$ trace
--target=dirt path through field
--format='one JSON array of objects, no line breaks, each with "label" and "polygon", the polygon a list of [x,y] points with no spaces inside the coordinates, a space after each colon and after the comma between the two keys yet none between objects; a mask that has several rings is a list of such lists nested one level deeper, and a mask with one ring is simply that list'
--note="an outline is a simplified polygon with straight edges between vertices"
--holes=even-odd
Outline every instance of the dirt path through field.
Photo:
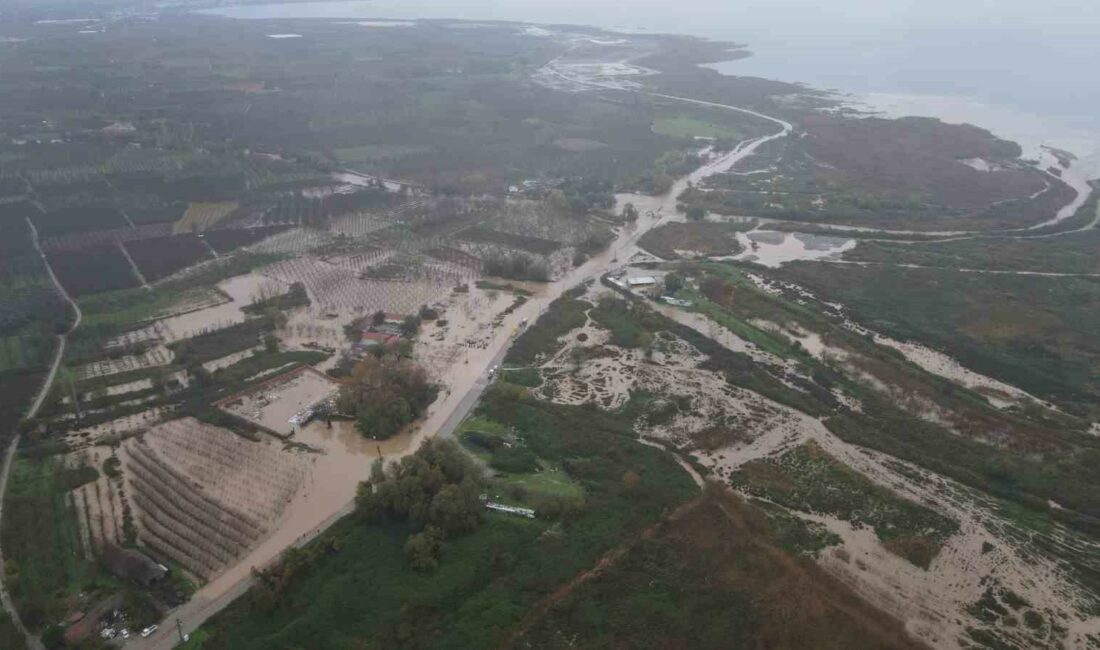
[{"label": "dirt path through field", "polygon": [[703,503],[703,497],[695,497],[679,506],[673,511],[663,518],[604,554],[596,562],[592,567],[581,572],[533,605],[528,613],[502,645],[502,649],[513,648],[518,640],[543,618],[550,609],[573,593],[578,588],[601,575],[616,564],[621,558],[642,540],[651,539],[663,525],[678,519]]},{"label": "dirt path through field", "polygon": [[[44,265],[57,291],[71,307],[75,315],[74,321],[65,333],[57,335],[58,344],[56,353],[49,372],[26,417],[31,418],[35,417],[52,386],[64,354],[68,337],[82,322],[82,313],[78,305],[71,297],[57,278],[45,254],[40,246],[38,232],[32,221],[28,217],[27,222],[32,234],[32,242]],[[9,614],[16,628],[24,635],[31,650],[39,650],[43,647],[38,637],[29,633],[23,624],[6,588],[3,584],[4,568],[2,549],[0,549],[0,602]],[[17,434],[9,445],[4,461],[3,470],[0,474],[0,521],[2,521],[2,508],[7,486],[11,465],[17,452],[21,436]]]}]

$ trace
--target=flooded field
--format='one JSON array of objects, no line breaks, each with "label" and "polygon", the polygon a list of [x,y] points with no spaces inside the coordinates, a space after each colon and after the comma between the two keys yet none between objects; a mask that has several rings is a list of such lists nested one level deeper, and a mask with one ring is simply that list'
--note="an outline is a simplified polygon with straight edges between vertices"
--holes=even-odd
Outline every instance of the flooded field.
[{"label": "flooded field", "polygon": [[281,435],[293,435],[301,425],[291,420],[307,411],[310,407],[333,397],[338,390],[338,383],[321,373],[307,367],[286,377],[270,380],[244,394],[221,403],[221,407],[228,412],[246,419]]},{"label": "flooded field", "polygon": [[220,329],[243,322],[246,316],[240,309],[263,297],[269,297],[274,287],[278,286],[280,292],[284,292],[290,287],[286,284],[279,284],[276,279],[263,276],[257,273],[250,273],[232,278],[218,284],[217,289],[229,297],[229,301],[173,316],[159,321],[161,327],[165,333],[165,341],[170,342],[193,337],[199,334]]},{"label": "flooded field", "polygon": [[738,240],[744,248],[743,252],[730,258],[740,261],[752,262],[773,268],[781,266],[786,263],[802,260],[815,260],[838,259],[842,253],[855,248],[857,242],[852,239],[841,238],[799,233],[759,230],[737,234]]},{"label": "flooded field", "polygon": [[75,368],[75,375],[81,380],[111,375],[134,370],[168,365],[174,360],[173,352],[163,345],[156,345],[138,355],[127,355],[113,359],[105,359]]},{"label": "flooded field", "polygon": [[318,529],[326,526],[336,519],[350,513],[358,483],[369,475],[371,464],[379,457],[387,459],[396,458],[411,452],[414,447],[414,435],[409,431],[382,442],[369,441],[356,431],[352,422],[334,421],[330,429],[324,422],[314,421],[296,433],[295,440],[313,451],[289,450],[282,452],[299,458],[306,468],[301,486],[285,506],[278,527],[236,563],[206,585],[195,594],[189,607],[202,610],[240,587],[241,581],[249,576],[253,567],[262,567],[275,560],[286,549],[312,536]]},{"label": "flooded field", "polygon": [[252,441],[220,428],[186,418],[166,422],[127,442],[121,452],[129,494],[137,508],[137,519],[144,541],[167,554],[201,579],[210,579],[232,564],[277,525],[287,504],[300,489],[306,473],[306,465],[301,457],[283,452],[278,444],[268,439]]}]

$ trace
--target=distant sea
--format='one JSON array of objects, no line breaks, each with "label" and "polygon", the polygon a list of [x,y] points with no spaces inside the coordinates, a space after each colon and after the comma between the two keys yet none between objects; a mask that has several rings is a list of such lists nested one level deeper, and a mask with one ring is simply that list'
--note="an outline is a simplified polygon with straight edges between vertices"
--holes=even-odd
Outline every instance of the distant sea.
[{"label": "distant sea", "polygon": [[843,94],[850,101],[890,115],[927,115],[954,122],[971,122],[1022,144],[1029,153],[1044,144],[1075,152],[1092,177],[1100,177],[1100,82],[1096,82],[1100,60],[1100,3],[1075,0],[776,0],[627,0],[345,0],[325,2],[228,6],[203,12],[235,18],[427,19],[502,20],[546,24],[589,25],[618,31],[687,34],[742,44],[754,53],[752,57],[713,65],[718,72],[797,82]]}]

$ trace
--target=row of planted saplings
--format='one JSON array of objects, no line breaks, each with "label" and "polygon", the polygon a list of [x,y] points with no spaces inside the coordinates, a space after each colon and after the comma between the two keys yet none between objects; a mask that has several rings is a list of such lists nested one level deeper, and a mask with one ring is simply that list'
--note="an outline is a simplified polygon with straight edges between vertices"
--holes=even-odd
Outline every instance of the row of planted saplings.
[{"label": "row of planted saplings", "polygon": [[227,523],[249,538],[256,538],[265,531],[260,523],[251,516],[225,506],[201,492],[190,479],[168,465],[146,445],[139,443],[130,447],[130,456],[144,465],[145,469],[151,470],[154,476],[188,497],[195,503],[216,512],[220,521]]},{"label": "row of planted saplings", "polygon": [[277,452],[265,453],[266,449],[258,445],[252,445],[242,448],[240,443],[235,444],[223,432],[217,432],[217,436],[198,436],[190,438],[186,441],[170,438],[162,451],[168,456],[180,456],[186,453],[205,461],[206,465],[224,471],[215,471],[215,484],[220,488],[227,480],[231,488],[221,500],[224,504],[227,497],[232,506],[252,516],[257,520],[271,520],[279,514],[261,504],[277,503],[287,499],[296,491],[305,472],[304,466],[294,457]]},{"label": "row of planted saplings", "polygon": [[173,473],[164,471],[164,464],[150,455],[131,452],[131,462],[128,467],[134,477],[151,490],[161,495],[178,511],[187,513],[193,518],[204,523],[206,527],[228,538],[240,546],[247,546],[264,533],[264,529],[252,517],[223,505],[196,490],[189,482],[182,480]]},{"label": "row of planted saplings", "polygon": [[232,520],[225,519],[222,512],[188,493],[173,481],[162,481],[134,462],[129,468],[132,482],[135,488],[134,500],[141,512],[140,522],[147,535],[151,535],[157,542],[157,546],[162,547],[191,571],[204,579],[214,574],[244,553],[256,537],[243,536]]}]

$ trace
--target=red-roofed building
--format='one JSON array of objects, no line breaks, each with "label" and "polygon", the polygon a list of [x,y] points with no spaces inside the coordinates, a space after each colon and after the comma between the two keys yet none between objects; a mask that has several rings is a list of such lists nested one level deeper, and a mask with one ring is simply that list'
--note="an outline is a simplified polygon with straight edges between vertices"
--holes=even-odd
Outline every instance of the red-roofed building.
[{"label": "red-roofed building", "polygon": [[362,336],[361,342],[369,345],[373,344],[386,346],[395,345],[399,338],[398,336],[390,333],[378,332],[364,332]]}]

